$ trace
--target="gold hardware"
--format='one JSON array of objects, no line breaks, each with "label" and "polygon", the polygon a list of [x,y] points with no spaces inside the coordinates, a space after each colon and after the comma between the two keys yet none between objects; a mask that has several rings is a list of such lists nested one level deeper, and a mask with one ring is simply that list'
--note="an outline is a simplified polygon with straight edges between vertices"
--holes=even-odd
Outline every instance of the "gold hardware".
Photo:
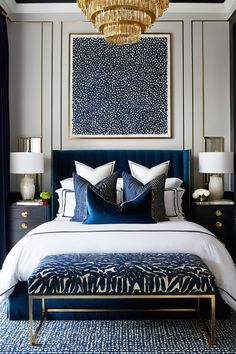
[{"label": "gold hardware", "polygon": [[218,229],[222,228],[223,224],[221,223],[223,222],[217,221],[215,225],[217,229],[218,227]]},{"label": "gold hardware", "polygon": [[28,211],[23,211],[22,210],[21,215],[23,218],[27,218],[28,216]]},{"label": "gold hardware", "polygon": [[216,215],[218,217],[222,216],[222,212],[219,208],[218,211],[217,209],[215,213]]},{"label": "gold hardware", "polygon": [[21,228],[23,229],[27,229],[28,227],[28,223],[25,223],[25,222],[21,224]]}]

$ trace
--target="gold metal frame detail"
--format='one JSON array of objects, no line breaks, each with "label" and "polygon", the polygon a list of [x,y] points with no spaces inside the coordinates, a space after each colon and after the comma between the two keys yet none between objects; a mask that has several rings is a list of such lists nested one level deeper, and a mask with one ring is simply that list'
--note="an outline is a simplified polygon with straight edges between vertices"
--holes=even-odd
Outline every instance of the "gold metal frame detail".
[{"label": "gold metal frame detail", "polygon": [[[208,344],[211,346],[216,344],[216,328],[215,305],[215,294],[204,294],[202,295],[29,295],[29,336],[30,346],[39,346],[40,344],[36,342],[37,337],[41,329],[46,318],[47,312],[105,312],[110,311],[114,312],[127,311],[127,312],[134,311],[141,311],[168,312],[196,312],[201,320]],[[108,309],[76,309],[68,308],[70,309],[50,308],[46,307],[46,299],[196,299],[197,301],[196,307],[188,308],[171,308],[143,309],[118,309],[112,308]],[[42,299],[42,317],[40,323],[33,334],[33,301],[36,299]],[[201,315],[200,309],[201,299],[206,299],[210,300],[210,326],[208,327],[205,322]]]}]

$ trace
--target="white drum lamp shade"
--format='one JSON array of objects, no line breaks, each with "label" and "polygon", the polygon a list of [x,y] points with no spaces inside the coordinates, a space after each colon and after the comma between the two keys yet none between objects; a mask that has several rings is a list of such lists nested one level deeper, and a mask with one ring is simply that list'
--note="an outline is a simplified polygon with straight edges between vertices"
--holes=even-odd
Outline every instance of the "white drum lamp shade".
[{"label": "white drum lamp shade", "polygon": [[10,155],[10,174],[22,174],[25,176],[21,180],[20,185],[20,189],[23,199],[34,199],[35,191],[34,179],[33,174],[44,173],[44,163],[43,154],[38,152],[11,152]]},{"label": "white drum lamp shade", "polygon": [[203,152],[199,153],[199,172],[201,173],[220,174],[229,173],[233,173],[234,171],[234,153],[232,152]]},{"label": "white drum lamp shade", "polygon": [[222,199],[224,193],[223,182],[223,178],[217,174],[234,173],[234,152],[203,152],[199,154],[199,173],[206,173],[211,174],[210,179],[209,186],[210,196],[212,200]]}]

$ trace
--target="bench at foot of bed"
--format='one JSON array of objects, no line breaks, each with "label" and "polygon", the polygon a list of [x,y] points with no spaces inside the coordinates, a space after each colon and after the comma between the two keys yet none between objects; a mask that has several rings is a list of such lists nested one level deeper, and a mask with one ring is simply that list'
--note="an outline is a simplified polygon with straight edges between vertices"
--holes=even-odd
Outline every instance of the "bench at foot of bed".
[{"label": "bench at foot of bed", "polygon": [[[36,339],[48,312],[63,311],[74,311],[78,312],[91,311],[99,311],[99,309],[57,309],[47,308],[46,299],[107,299],[152,299],[183,299],[188,298],[196,300],[194,307],[182,310],[178,308],[171,309],[161,308],[152,309],[155,311],[186,311],[197,312],[200,316],[200,303],[203,298],[210,302],[210,329],[203,323],[209,345],[214,345],[216,341],[215,316],[215,278],[199,257],[189,254],[182,254],[160,253],[144,254],[140,253],[134,254],[126,254],[63,254],[48,256],[41,261],[29,278],[28,283],[30,334],[30,345],[36,345]],[[42,299],[42,319],[39,326],[33,335],[33,303],[34,299]],[[108,311],[120,311],[120,309],[109,308]],[[133,311],[141,309],[125,309],[125,311]]]}]

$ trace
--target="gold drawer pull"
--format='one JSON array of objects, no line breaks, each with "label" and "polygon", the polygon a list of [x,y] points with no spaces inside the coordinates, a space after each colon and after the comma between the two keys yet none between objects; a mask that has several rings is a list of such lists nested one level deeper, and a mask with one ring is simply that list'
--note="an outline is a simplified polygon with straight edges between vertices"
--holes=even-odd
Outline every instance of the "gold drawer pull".
[{"label": "gold drawer pull", "polygon": [[217,209],[215,213],[217,217],[218,217],[222,216],[223,213],[222,212],[219,208],[218,211]]},{"label": "gold drawer pull", "polygon": [[217,229],[218,227],[218,229],[222,228],[223,224],[221,223],[223,222],[217,221],[215,225]]},{"label": "gold drawer pull", "polygon": [[21,215],[23,218],[27,218],[28,216],[28,211],[23,211],[22,210]]},{"label": "gold drawer pull", "polygon": [[25,223],[25,222],[21,224],[21,228],[23,229],[27,229],[28,227],[28,223]]}]

